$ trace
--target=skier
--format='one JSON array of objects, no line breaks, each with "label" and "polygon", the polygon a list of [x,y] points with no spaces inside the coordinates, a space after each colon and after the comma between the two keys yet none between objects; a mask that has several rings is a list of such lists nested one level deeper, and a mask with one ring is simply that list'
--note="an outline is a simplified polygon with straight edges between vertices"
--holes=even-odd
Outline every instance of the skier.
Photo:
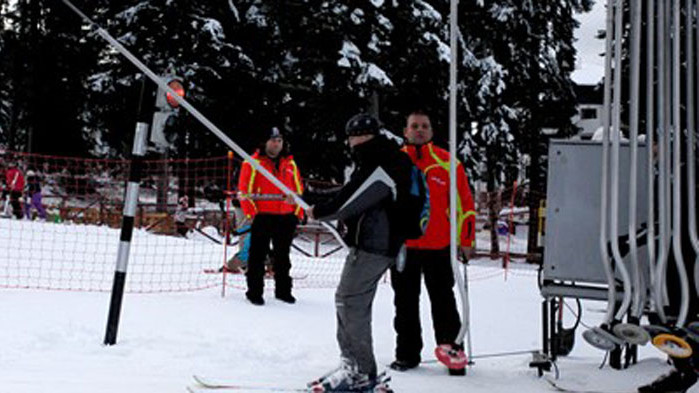
[{"label": "skier", "polygon": [[[283,193],[265,177],[259,174],[247,160],[242,166],[238,183],[241,205],[247,220],[251,221],[250,242],[248,265],[246,273],[247,287],[246,297],[253,305],[264,305],[263,293],[265,269],[264,263],[271,239],[273,246],[273,265],[275,285],[275,298],[292,305],[296,300],[292,294],[292,280],[289,273],[291,268],[289,253],[296,227],[304,211],[289,198],[282,200],[255,200],[246,196],[256,194],[278,194],[283,197]],[[277,127],[272,127],[265,135],[264,141],[252,158],[275,176],[283,183],[298,194],[302,194],[301,177],[294,159],[288,152],[288,145]]]},{"label": "skier", "polygon": [[[449,246],[449,152],[434,145],[432,141],[433,133],[429,116],[419,110],[409,114],[404,132],[407,143],[402,149],[425,174],[429,188],[430,202],[430,219],[425,234],[419,239],[406,241],[408,249],[404,268],[400,272],[397,266],[391,269],[391,281],[394,292],[396,344],[396,360],[389,365],[393,370],[403,371],[417,367],[420,363],[422,346],[419,306],[421,279],[423,274],[431,303],[432,316],[437,347],[435,351],[437,358],[448,366],[453,373],[460,374],[465,370],[466,358],[462,346],[454,342],[460,329],[460,319],[453,290],[454,278],[451,266]],[[461,163],[457,163],[457,214],[459,241],[463,254],[469,257],[475,240],[475,216],[474,205],[467,178]]]},{"label": "skier", "polygon": [[40,180],[39,176],[32,170],[28,170],[27,173],[26,195],[28,199],[28,203],[25,203],[25,215],[27,219],[31,219],[31,208],[34,207],[37,211],[39,216],[42,220],[46,220],[46,211],[42,203],[42,194]]},{"label": "skier", "polygon": [[187,195],[181,196],[178,201],[178,205],[175,212],[174,217],[177,232],[180,236],[185,237],[189,231],[189,229],[186,224],[186,217],[189,207],[189,200]]},{"label": "skier", "polygon": [[385,272],[393,265],[406,237],[400,233],[399,222],[400,207],[395,200],[409,191],[413,166],[407,155],[400,152],[398,145],[381,135],[378,119],[366,114],[358,114],[349,120],[345,129],[356,166],[349,181],[333,200],[313,206],[308,212],[310,218],[316,218],[322,221],[342,220],[347,228],[345,240],[350,250],[345,262],[335,297],[337,322],[337,338],[341,353],[341,366],[308,385],[312,392],[365,392],[386,391],[385,381],[378,375],[372,345],[371,322],[372,305],[378,282]]},{"label": "skier", "polygon": [[235,232],[239,233],[238,245],[239,249],[225,264],[220,270],[222,271],[225,269],[230,272],[237,273],[244,273],[247,268],[248,259],[249,255],[250,239],[249,235],[251,224],[250,220],[245,215],[237,199],[234,200],[233,215],[235,219]]},{"label": "skier", "polygon": [[20,200],[24,191],[25,181],[24,177],[16,162],[10,160],[9,165],[9,169],[7,170],[5,179],[6,183],[6,187],[9,193],[10,203],[14,214],[16,218],[20,219],[23,217],[23,213]]}]

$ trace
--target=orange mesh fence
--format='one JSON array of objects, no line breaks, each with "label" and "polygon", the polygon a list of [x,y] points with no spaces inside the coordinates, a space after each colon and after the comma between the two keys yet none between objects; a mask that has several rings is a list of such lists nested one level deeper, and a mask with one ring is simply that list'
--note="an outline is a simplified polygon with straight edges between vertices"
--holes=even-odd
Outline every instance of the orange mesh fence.
[{"label": "orange mesh fence", "polygon": [[[0,161],[0,177],[3,181],[3,193],[0,205],[0,288],[34,288],[85,291],[110,291],[118,248],[125,187],[129,171],[129,161],[123,160],[87,159],[16,153],[6,153]],[[203,159],[145,161],[128,268],[126,291],[133,292],[189,291],[222,285],[218,270],[224,263],[225,194],[228,160],[225,156]],[[324,233],[316,246],[316,235],[295,240],[293,275],[297,278],[296,287],[332,286],[336,283],[343,259],[332,252],[338,245]],[[228,274],[227,281],[234,286],[244,286],[244,275]],[[237,238],[232,236],[226,253],[233,256],[238,250]],[[16,181],[7,182],[6,177],[16,167],[21,173]],[[235,178],[241,161],[237,160],[233,164]],[[178,203],[185,195],[187,199],[184,205]],[[20,191],[11,193],[12,185]]]},{"label": "orange mesh fence", "polygon": [[[9,152],[0,158],[0,181],[3,191],[0,205],[0,287],[87,291],[111,291],[119,241],[124,195],[130,165],[128,160],[85,159]],[[226,209],[226,197],[235,195],[235,189],[227,191],[229,166],[235,188],[240,159],[223,156],[215,158],[171,160],[146,160],[143,170],[128,268],[126,288],[127,292],[146,292],[190,291],[219,286],[224,282],[220,270],[239,252],[241,247],[236,218],[236,200],[232,199],[232,207]],[[292,250],[292,275],[295,287],[333,287],[337,284],[346,253],[332,236],[315,222],[299,226]],[[500,257],[490,252],[490,241],[487,229],[487,209],[482,207],[482,198],[478,196],[479,230],[477,237],[477,256]],[[245,275],[226,273],[225,284],[237,288],[245,288]],[[511,242],[512,258],[527,252],[519,236]],[[317,190],[333,188],[337,185],[310,180],[305,188]],[[506,206],[513,195],[506,190],[490,195],[504,199]],[[503,216],[524,222],[527,216],[520,207],[516,214]],[[232,234],[226,242],[226,222]],[[266,287],[273,289],[270,271]],[[18,168],[22,180],[15,179]]]}]

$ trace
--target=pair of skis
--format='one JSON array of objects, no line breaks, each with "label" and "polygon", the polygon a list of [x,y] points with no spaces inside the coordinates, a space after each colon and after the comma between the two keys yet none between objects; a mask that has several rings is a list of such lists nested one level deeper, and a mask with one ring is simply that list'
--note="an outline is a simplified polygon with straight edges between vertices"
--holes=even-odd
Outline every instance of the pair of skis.
[{"label": "pair of skis", "polygon": [[[311,387],[302,388],[281,386],[251,385],[238,384],[232,381],[215,380],[196,375],[192,376],[197,384],[187,387],[188,393],[207,393],[212,390],[225,391],[252,391],[274,393],[293,393],[297,392],[314,393],[323,393]],[[393,393],[393,390],[384,382],[381,387],[373,391],[380,393]],[[391,378],[386,376],[385,381],[387,381]],[[345,392],[348,393],[360,393],[358,392]],[[346,393],[344,392],[336,392],[339,393]]]},{"label": "pair of skis", "polygon": [[190,393],[198,393],[207,392],[211,390],[230,391],[250,391],[286,393],[293,392],[309,392],[309,390],[305,388],[299,388],[279,386],[253,385],[247,385],[237,384],[232,381],[215,380],[196,375],[193,376],[196,385],[188,386],[187,389]]}]

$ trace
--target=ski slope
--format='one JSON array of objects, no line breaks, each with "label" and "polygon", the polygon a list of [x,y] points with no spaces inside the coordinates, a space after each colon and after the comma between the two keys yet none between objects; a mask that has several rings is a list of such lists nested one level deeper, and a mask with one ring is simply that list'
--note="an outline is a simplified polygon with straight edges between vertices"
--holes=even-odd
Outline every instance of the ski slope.
[{"label": "ski slope", "polygon": [[[252,306],[245,300],[243,291],[229,287],[225,298],[219,287],[193,292],[125,295],[117,346],[103,346],[110,293],[5,289],[0,293],[0,393],[79,393],[83,392],[124,393],[186,392],[185,387],[192,383],[192,374],[230,380],[243,385],[300,387],[339,364],[339,353],[335,339],[334,289],[296,288],[297,305],[289,305],[275,300],[270,292],[266,293],[267,304],[263,307]],[[474,365],[465,377],[449,377],[444,367],[434,362],[427,362],[417,369],[404,373],[389,371],[392,376],[391,386],[398,392],[544,392],[555,390],[528,368],[530,354],[480,358],[495,353],[532,350],[541,348],[540,296],[533,267],[515,263],[505,274],[497,261],[476,260],[469,267]],[[669,369],[660,353],[652,347],[640,348],[640,364],[625,371],[598,368],[604,354],[586,344],[581,337],[581,326],[572,355],[557,362],[562,384],[620,391],[648,382]],[[374,305],[374,347],[380,370],[393,360],[394,346],[392,292],[389,283],[380,285]],[[423,290],[422,307],[424,347],[423,360],[433,359],[434,340],[429,315],[429,303]],[[584,303],[583,322],[589,325],[598,324],[603,317],[604,303]]]}]

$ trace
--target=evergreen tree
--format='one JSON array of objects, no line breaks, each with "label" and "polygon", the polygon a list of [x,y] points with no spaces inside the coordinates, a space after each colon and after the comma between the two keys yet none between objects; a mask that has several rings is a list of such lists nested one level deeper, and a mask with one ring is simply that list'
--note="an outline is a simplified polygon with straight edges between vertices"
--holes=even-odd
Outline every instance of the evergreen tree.
[{"label": "evergreen tree", "polygon": [[33,1],[21,0],[16,2],[5,2],[2,8],[6,22],[3,26],[5,37],[11,37],[11,52],[7,57],[12,60],[3,62],[3,72],[10,74],[9,93],[12,110],[5,128],[12,148],[26,151],[65,154],[82,154],[84,147],[80,124],[80,111],[83,94],[82,82],[85,75],[85,69],[92,63],[90,54],[81,42],[82,36],[81,25],[74,21],[72,12],[61,3],[42,0]]},{"label": "evergreen tree", "polygon": [[[224,105],[235,88],[230,85],[250,79],[251,62],[238,46],[232,44],[226,39],[222,24],[216,17],[220,9],[189,0],[156,0],[152,1],[128,2],[105,9],[100,18],[105,28],[156,73],[178,75],[184,79],[187,100],[224,129],[226,124],[218,122],[224,115],[236,114],[235,107]],[[117,147],[120,142],[124,144],[117,152],[127,152],[131,143],[130,138],[123,138],[124,130],[133,129],[143,77],[123,56],[104,44],[98,66],[90,77],[91,103],[95,108],[91,114],[90,124],[93,140],[100,139],[108,146]],[[220,149],[221,145],[214,141],[199,123],[180,110],[174,118],[170,131],[180,134],[173,155],[197,155],[214,143]],[[148,94],[143,104],[146,111],[154,106],[153,96]],[[194,140],[200,142],[187,146],[182,144],[188,140]],[[155,88],[153,82],[147,81],[147,85],[151,92]]]},{"label": "evergreen tree", "polygon": [[[244,148],[251,152],[267,129],[275,124],[286,131],[292,150],[307,176],[342,181],[350,157],[341,132],[348,117],[361,110],[376,112],[388,128],[401,135],[407,112],[418,108],[430,113],[437,143],[444,145],[448,137],[449,55],[449,2],[433,0],[289,1],[236,0],[208,3],[185,0],[101,0],[77,4],[157,73],[173,72],[185,78],[187,99]],[[505,175],[520,163],[522,154],[541,154],[541,127],[559,128],[561,136],[571,133],[574,98],[569,75],[573,67],[573,13],[589,10],[591,0],[541,1],[492,0],[483,2],[461,2],[459,10],[459,150],[472,178],[479,178],[478,166],[486,161],[492,190],[512,180]],[[96,34],[87,32],[83,23],[60,2],[19,0],[11,8],[9,0],[0,0],[3,17],[7,19],[0,42],[0,74],[10,80],[0,90],[0,125],[4,139],[11,138],[38,151],[78,150],[95,155],[122,156],[129,152],[143,75]],[[227,149],[182,110],[175,120],[174,129],[182,134],[173,155],[220,155]],[[151,96],[143,104],[152,107]]]}]

